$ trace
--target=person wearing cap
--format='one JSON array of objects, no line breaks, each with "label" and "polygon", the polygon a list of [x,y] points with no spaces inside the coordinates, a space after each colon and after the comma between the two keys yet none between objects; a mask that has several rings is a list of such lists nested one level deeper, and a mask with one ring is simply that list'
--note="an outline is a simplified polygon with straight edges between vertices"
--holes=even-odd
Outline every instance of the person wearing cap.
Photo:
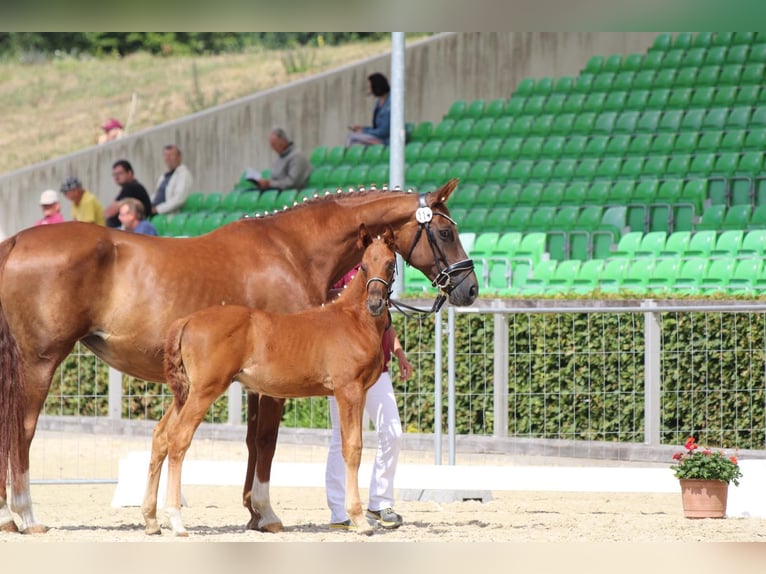
[{"label": "person wearing cap", "polygon": [[43,217],[34,224],[37,226],[64,222],[64,218],[60,211],[59,195],[57,191],[49,189],[42,192],[40,198],[39,203],[42,209]]},{"label": "person wearing cap", "polygon": [[131,232],[148,235],[157,236],[158,234],[157,230],[150,222],[145,219],[145,213],[143,204],[135,198],[129,197],[120,201],[119,213],[118,215],[121,225],[120,229]]},{"label": "person wearing cap", "polygon": [[163,147],[163,160],[168,170],[158,178],[155,195],[152,199],[152,214],[159,214],[173,213],[179,210],[185,203],[191,191],[193,180],[191,172],[182,162],[181,150],[171,143]]},{"label": "person wearing cap", "polygon": [[84,188],[81,182],[77,177],[71,176],[64,181],[60,189],[67,199],[72,202],[71,215],[74,221],[88,222],[100,225],[105,225],[105,219],[103,206],[94,194]]},{"label": "person wearing cap", "polygon": [[116,118],[109,118],[102,126],[104,133],[99,136],[98,140],[98,144],[102,144],[111,141],[121,138],[124,134],[124,130],[122,125]]},{"label": "person wearing cap", "polygon": [[105,208],[104,213],[108,227],[116,228],[120,227],[119,213],[120,201],[128,197],[132,197],[139,200],[144,205],[145,213],[149,217],[152,213],[152,204],[148,193],[144,186],[135,178],[132,166],[128,161],[123,159],[115,162],[112,167],[112,174],[115,181],[121,188],[115,199],[110,205]]}]

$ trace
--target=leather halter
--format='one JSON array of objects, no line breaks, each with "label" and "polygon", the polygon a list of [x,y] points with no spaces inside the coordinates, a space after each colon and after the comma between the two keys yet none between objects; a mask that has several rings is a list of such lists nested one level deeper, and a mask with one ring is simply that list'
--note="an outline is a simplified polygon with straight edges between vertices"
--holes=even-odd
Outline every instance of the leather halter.
[{"label": "leather halter", "polygon": [[[439,311],[449,295],[467,276],[474,268],[473,260],[469,258],[449,264],[443,251],[438,244],[431,228],[430,224],[434,216],[441,216],[455,225],[455,221],[445,214],[438,211],[434,211],[426,204],[426,193],[419,194],[418,207],[415,214],[418,224],[418,228],[407,256],[405,259],[408,263],[417,244],[424,231],[432,252],[438,273],[432,281],[432,286],[437,288],[439,292],[431,310],[425,311],[396,302],[391,301],[398,309],[400,305],[413,310],[433,313]],[[455,281],[456,274],[460,276],[459,281]]]}]

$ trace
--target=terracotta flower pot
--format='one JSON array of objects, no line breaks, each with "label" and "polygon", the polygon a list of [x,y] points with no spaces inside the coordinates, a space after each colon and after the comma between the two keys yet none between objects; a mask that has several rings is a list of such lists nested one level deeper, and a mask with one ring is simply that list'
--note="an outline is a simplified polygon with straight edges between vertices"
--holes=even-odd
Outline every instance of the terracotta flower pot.
[{"label": "terracotta flower pot", "polygon": [[689,518],[724,518],[726,513],[728,485],[725,481],[713,480],[680,479],[684,517]]}]

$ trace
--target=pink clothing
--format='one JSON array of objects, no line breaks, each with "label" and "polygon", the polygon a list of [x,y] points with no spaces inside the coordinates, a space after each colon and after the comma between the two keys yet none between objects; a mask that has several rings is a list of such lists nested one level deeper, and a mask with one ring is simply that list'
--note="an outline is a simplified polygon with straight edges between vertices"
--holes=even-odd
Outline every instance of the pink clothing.
[{"label": "pink clothing", "polygon": [[35,223],[35,226],[51,224],[61,223],[65,221],[63,215],[59,212],[54,213],[54,214],[44,217]]},{"label": "pink clothing", "polygon": [[[387,327],[383,334],[382,345],[384,357],[384,364],[382,372],[388,372],[388,366],[391,360],[392,344],[391,330]],[[357,264],[337,282],[333,284],[332,289],[341,289],[348,285],[356,274],[361,264]]]}]

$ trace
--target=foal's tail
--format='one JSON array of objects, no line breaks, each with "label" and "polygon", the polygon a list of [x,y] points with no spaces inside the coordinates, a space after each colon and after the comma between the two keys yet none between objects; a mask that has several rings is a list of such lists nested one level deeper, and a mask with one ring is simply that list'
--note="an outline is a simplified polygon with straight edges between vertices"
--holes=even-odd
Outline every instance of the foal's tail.
[{"label": "foal's tail", "polygon": [[[5,482],[10,464],[12,480],[20,477],[22,470],[22,453],[25,447],[24,419],[26,410],[26,397],[20,347],[10,328],[5,313],[2,300],[0,300],[0,479]],[[16,241],[12,238],[0,243],[0,285],[4,279],[6,261]]]},{"label": "foal's tail", "polygon": [[179,409],[184,405],[188,397],[190,384],[183,361],[183,357],[181,347],[181,342],[188,319],[184,318],[176,321],[172,324],[166,340],[164,366],[166,380],[174,394],[176,408]]}]

